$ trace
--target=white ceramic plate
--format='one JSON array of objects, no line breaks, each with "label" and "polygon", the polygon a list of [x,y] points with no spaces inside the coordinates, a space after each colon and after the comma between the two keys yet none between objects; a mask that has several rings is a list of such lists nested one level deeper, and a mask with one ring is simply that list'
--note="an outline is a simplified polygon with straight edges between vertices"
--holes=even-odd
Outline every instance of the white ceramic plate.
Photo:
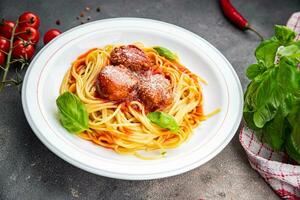
[{"label": "white ceramic plate", "polygon": [[[64,160],[80,168],[93,173],[109,177],[134,180],[159,178],[166,177],[182,173],[195,168],[207,162],[219,153],[231,140],[238,128],[242,115],[243,98],[240,82],[232,66],[219,51],[204,39],[182,28],[163,22],[145,19],[131,18],[116,18],[97,21],[76,27],[64,33],[52,41],[36,55],[27,72],[24,81],[22,92],[22,103],[28,122],[35,133],[48,148]],[[208,83],[204,88],[204,110],[208,112],[220,107],[222,112],[210,118],[195,130],[192,138],[178,148],[167,151],[167,156],[163,159],[147,161],[131,156],[120,155],[110,150],[95,145],[67,132],[61,125],[57,117],[57,110],[55,101],[59,94],[59,88],[64,75],[71,63],[81,54],[94,47],[101,47],[107,44],[129,44],[137,41],[142,42],[147,46],[157,45],[166,47],[178,53],[182,63],[192,71],[205,79]]]}]

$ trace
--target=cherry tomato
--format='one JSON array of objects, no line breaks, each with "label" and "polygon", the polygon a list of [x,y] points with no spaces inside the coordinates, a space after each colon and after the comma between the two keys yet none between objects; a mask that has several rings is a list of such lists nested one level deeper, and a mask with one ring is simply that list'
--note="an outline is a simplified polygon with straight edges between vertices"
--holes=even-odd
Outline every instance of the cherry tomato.
[{"label": "cherry tomato", "polygon": [[38,29],[40,24],[40,20],[38,16],[35,14],[31,12],[24,12],[21,16],[20,14],[19,21],[19,26],[22,27],[32,27],[36,29]]},{"label": "cherry tomato", "polygon": [[10,44],[9,40],[4,37],[0,36],[0,50],[6,52],[10,51],[9,50]]},{"label": "cherry tomato", "polygon": [[5,62],[6,58],[6,55],[2,52],[0,52],[0,66],[4,67]]},{"label": "cherry tomato", "polygon": [[4,36],[5,38],[10,39],[12,35],[12,31],[14,26],[15,26],[15,23],[13,21],[5,20],[1,22],[0,23],[0,35]]},{"label": "cherry tomato", "polygon": [[36,43],[39,41],[39,37],[40,37],[39,31],[34,28],[30,27],[23,27],[19,28],[19,26],[16,31],[16,37],[19,37],[23,39],[23,40],[30,41],[35,44]]},{"label": "cherry tomato", "polygon": [[33,57],[35,50],[35,49],[34,45],[27,41],[20,40],[16,40],[13,45],[12,57],[13,56],[15,58],[24,58],[28,60],[29,60]]},{"label": "cherry tomato", "polygon": [[61,34],[61,31],[57,29],[52,29],[48,30],[45,34],[43,39],[44,43],[45,44],[49,43],[51,40],[60,34]]}]

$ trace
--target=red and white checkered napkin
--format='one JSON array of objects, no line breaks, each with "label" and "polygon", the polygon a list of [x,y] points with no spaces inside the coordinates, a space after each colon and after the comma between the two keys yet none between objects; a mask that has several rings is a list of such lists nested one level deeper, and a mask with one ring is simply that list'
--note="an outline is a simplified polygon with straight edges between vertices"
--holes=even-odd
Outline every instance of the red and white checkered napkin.
[{"label": "red and white checkered napkin", "polygon": [[[275,152],[267,145],[262,143],[256,136],[253,131],[248,128],[245,125],[241,130],[239,137],[241,143],[247,154],[249,162],[254,169],[259,172],[261,176],[265,179],[279,196],[283,198],[288,199],[295,200],[300,199],[300,166],[296,165],[286,164],[287,157],[284,153],[280,152]],[[300,11],[292,15],[288,21],[287,26],[294,30],[294,31],[298,33],[296,39],[300,39]]]}]

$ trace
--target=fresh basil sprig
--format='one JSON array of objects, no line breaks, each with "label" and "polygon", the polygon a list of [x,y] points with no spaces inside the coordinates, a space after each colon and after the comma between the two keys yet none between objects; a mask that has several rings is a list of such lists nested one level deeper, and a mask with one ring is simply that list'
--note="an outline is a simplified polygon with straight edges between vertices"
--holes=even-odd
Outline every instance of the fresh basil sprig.
[{"label": "fresh basil sprig", "polygon": [[79,133],[83,131],[88,130],[88,114],[84,105],[77,96],[69,92],[65,92],[58,97],[56,101],[57,106],[59,110],[59,117],[60,121],[64,128],[66,128],[69,132],[74,133]]},{"label": "fresh basil sprig", "polygon": [[155,124],[156,124],[161,127],[164,128],[168,129],[173,132],[178,132],[179,130],[179,126],[173,116],[170,115],[166,113],[157,111],[158,112],[150,112],[147,116],[150,121]]},{"label": "fresh basil sprig", "polygon": [[168,49],[164,47],[158,46],[152,48],[159,54],[159,55],[164,57],[172,61],[176,59],[176,55],[171,51]]},{"label": "fresh basil sprig", "polygon": [[263,136],[263,140],[269,144],[275,151],[284,150],[295,160],[300,163],[300,64],[300,42],[294,41],[296,35],[293,31],[286,27],[277,25],[275,28],[275,36],[262,42],[257,48],[255,52],[257,63],[250,65],[246,72],[247,76],[251,81],[247,88],[244,96],[245,102],[243,111],[245,120],[248,126]]}]

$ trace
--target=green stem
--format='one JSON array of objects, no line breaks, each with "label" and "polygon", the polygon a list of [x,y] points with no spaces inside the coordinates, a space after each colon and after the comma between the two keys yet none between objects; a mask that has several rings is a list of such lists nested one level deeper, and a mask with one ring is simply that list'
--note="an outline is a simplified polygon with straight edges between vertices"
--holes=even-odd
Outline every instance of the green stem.
[{"label": "green stem", "polygon": [[21,62],[25,59],[12,59],[14,60],[10,62],[10,64],[17,63],[17,62]]},{"label": "green stem", "polygon": [[8,53],[0,49],[0,52],[4,53],[6,56]]},{"label": "green stem", "polygon": [[3,84],[10,84],[19,85],[22,81],[11,80],[7,80],[4,82],[0,82]]},{"label": "green stem", "polygon": [[14,26],[12,31],[12,35],[10,39],[10,46],[9,51],[7,56],[6,65],[4,71],[4,73],[2,77],[2,84],[0,84],[0,91],[2,91],[4,87],[4,84],[3,84],[6,80],[7,75],[10,67],[11,66],[10,64],[13,48],[13,43],[16,29],[18,25],[18,21],[17,19],[15,26]]},{"label": "green stem", "polygon": [[251,31],[255,33],[260,39],[262,42],[264,39],[264,37],[257,31],[251,26],[249,25],[247,28]]}]

